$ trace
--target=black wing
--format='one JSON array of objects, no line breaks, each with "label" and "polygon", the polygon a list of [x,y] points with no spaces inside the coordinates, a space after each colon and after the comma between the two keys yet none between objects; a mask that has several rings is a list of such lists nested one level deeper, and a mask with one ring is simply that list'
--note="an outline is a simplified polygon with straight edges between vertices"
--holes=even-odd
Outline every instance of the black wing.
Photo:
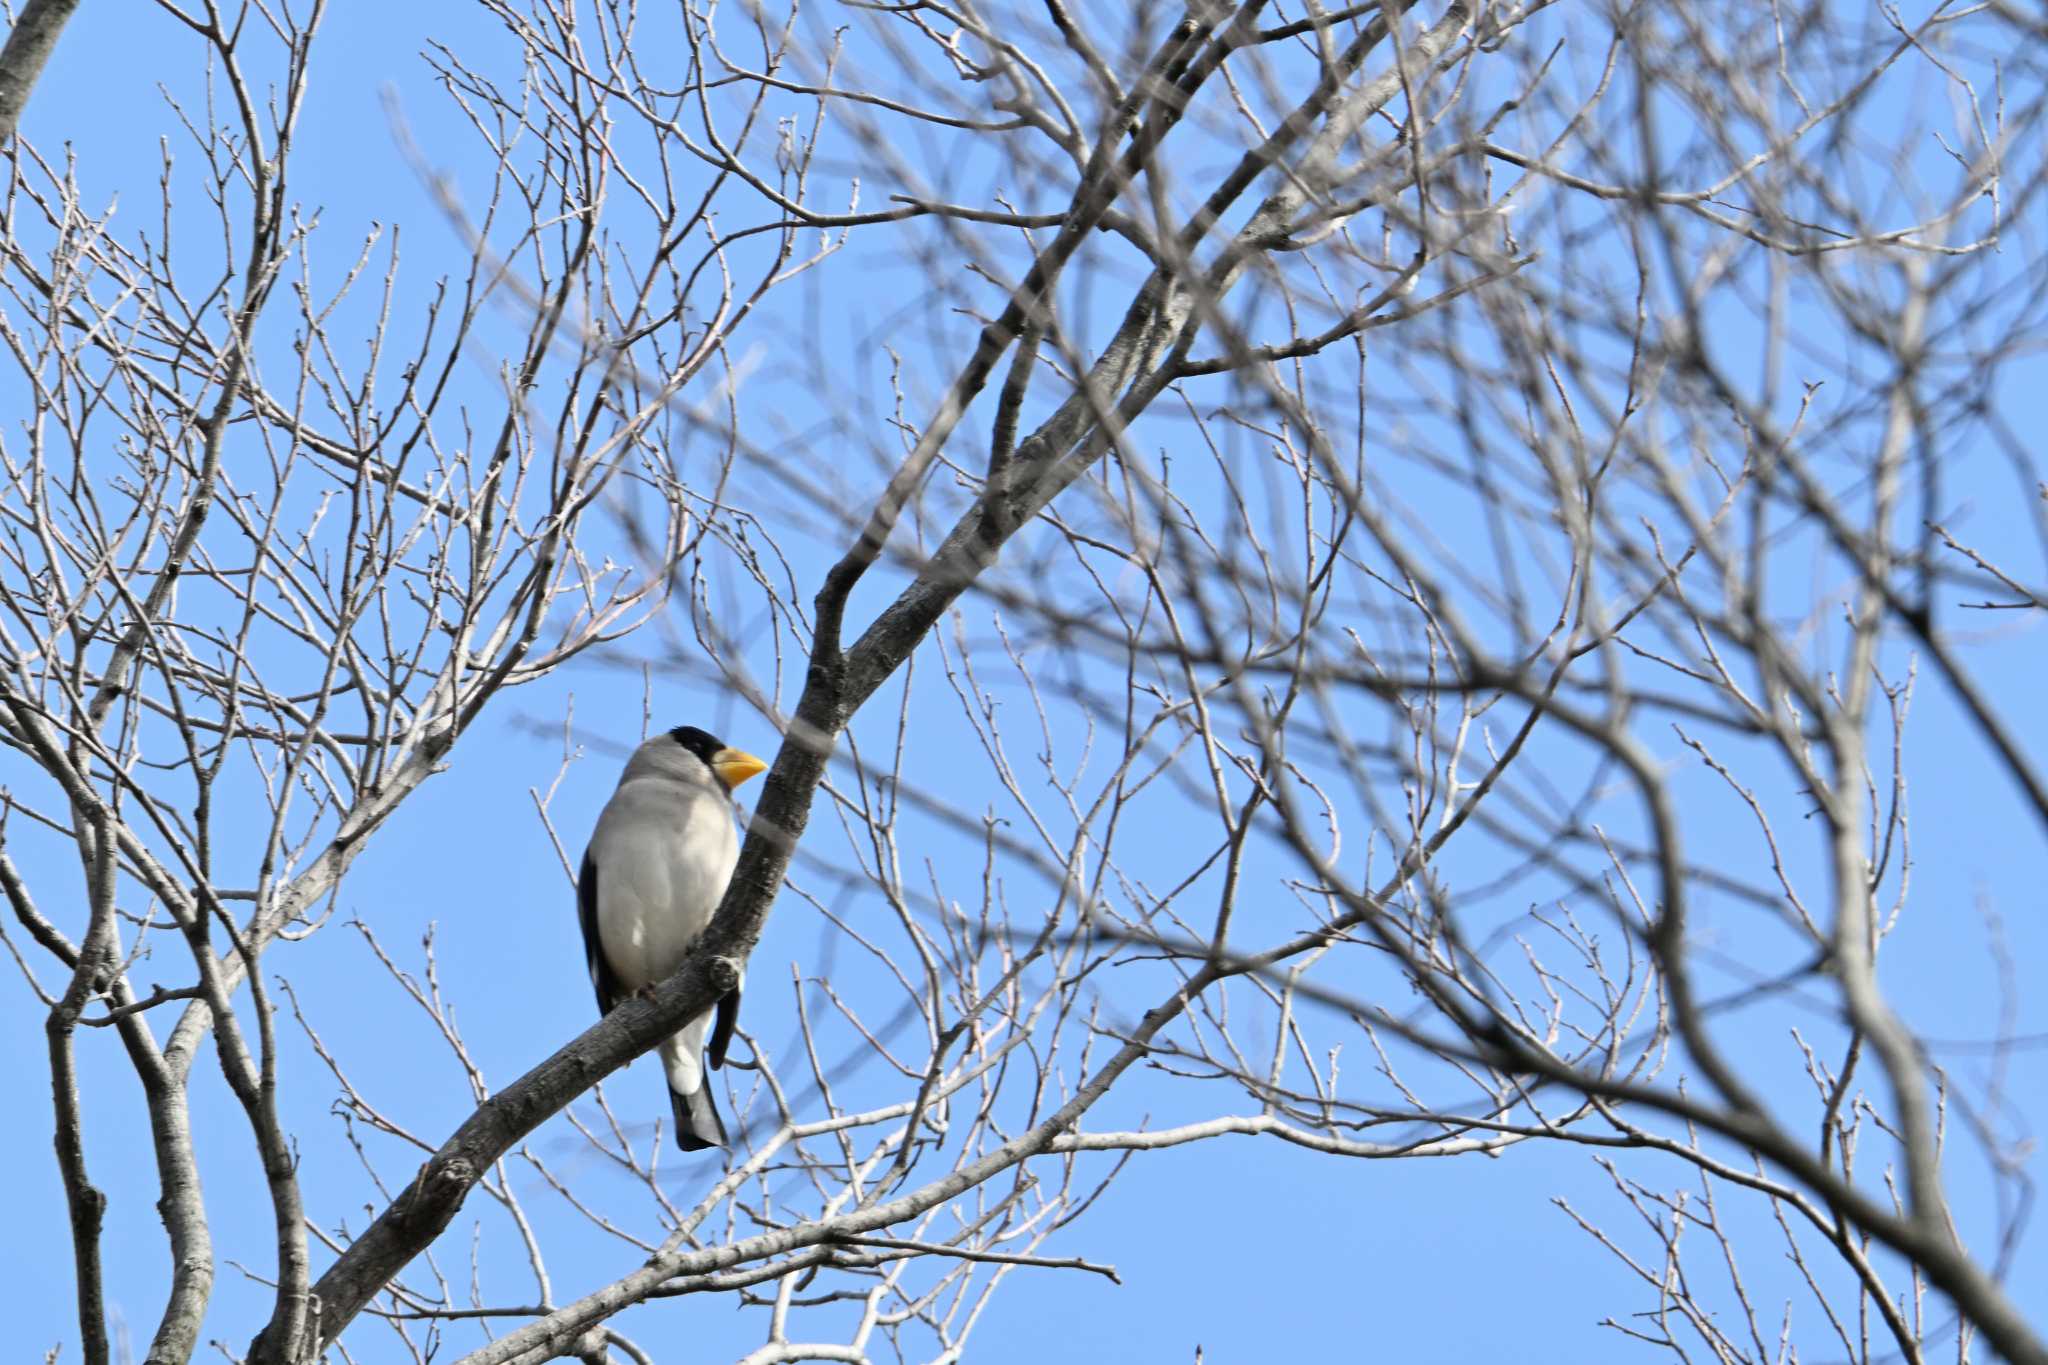
[{"label": "black wing", "polygon": [[705,1054],[711,1069],[723,1068],[727,1051],[735,1029],[741,998],[741,990],[737,987],[717,1002],[714,1026]]},{"label": "black wing", "polygon": [[586,951],[586,960],[601,1015],[608,1014],[624,993],[602,949],[598,917],[598,873],[594,861],[586,850],[577,884],[579,922]]}]

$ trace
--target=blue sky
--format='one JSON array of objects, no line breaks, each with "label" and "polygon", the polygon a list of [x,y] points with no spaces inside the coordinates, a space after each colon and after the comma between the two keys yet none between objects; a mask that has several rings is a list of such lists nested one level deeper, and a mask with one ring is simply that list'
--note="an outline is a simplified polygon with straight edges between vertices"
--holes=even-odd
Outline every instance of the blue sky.
[{"label": "blue sky", "polygon": [[[1527,1143],[1496,1159],[1347,1163],[1244,1137],[1139,1156],[1089,1214],[1042,1250],[1116,1265],[1125,1283],[1037,1268],[1008,1275],[971,1343],[972,1360],[1042,1359],[1050,1333],[1076,1359],[1251,1361],[1301,1355],[1434,1361],[1632,1359],[1651,1354],[1597,1324],[1643,1308],[1644,1293],[1551,1202],[1561,1198],[1621,1229],[1628,1215],[1587,1151]],[[689,645],[686,626],[652,628],[623,658],[593,659],[503,699],[350,873],[322,935],[273,956],[325,1041],[368,1091],[433,1143],[470,1110],[468,1084],[347,920],[360,918],[408,971],[432,925],[442,985],[483,1074],[502,1085],[588,1025],[593,1015],[567,883],[527,793],[554,780],[570,699],[582,750],[550,812],[573,857],[641,728],[643,677],[633,661]],[[339,266],[373,222],[404,226],[407,289],[463,262],[461,243],[392,133],[395,106],[425,162],[474,192],[473,143],[416,54],[430,37],[508,76],[517,47],[466,7],[338,5],[324,25],[295,173],[298,199],[323,213],[324,259]],[[1954,702],[1923,670],[1908,745],[1914,765],[1915,900],[1886,958],[1885,985],[1927,1036],[1977,1041],[2000,1026],[1983,911],[1996,911],[2022,968],[2048,950],[2038,910],[2047,867],[2038,826],[1991,767]],[[873,228],[778,302],[736,348],[754,367],[742,411],[763,430],[861,429],[861,443],[806,472],[862,508],[879,485],[878,460],[891,449],[888,345],[901,355],[908,410],[923,412],[968,321],[933,317],[901,241]],[[87,205],[120,203],[114,224],[151,225],[159,139],[171,129],[154,82],[188,90],[197,44],[143,5],[127,4],[118,23],[85,8],[40,86],[23,128],[47,155],[70,143]],[[112,1037],[85,1038],[92,1168],[108,1192],[107,1280],[119,1318],[144,1340],[161,1292],[164,1258],[139,1098]],[[51,1236],[0,1240],[0,1272],[19,1288],[18,1340],[38,1351],[75,1336],[40,1049],[22,1045],[9,1066],[29,1113],[0,1136],[0,1153],[20,1172],[17,1221]],[[267,1311],[267,1294],[228,1262],[267,1275],[269,1210],[238,1112],[209,1059],[196,1072],[194,1105],[221,1273],[208,1333],[240,1349]],[[786,896],[751,966],[746,1025],[792,1075],[791,965],[858,1000],[877,975],[806,906]],[[379,1199],[328,1114],[335,1087],[283,1019],[286,1097],[315,1219],[360,1227]],[[973,737],[925,651],[909,778],[966,815],[1004,807],[967,754]],[[761,1341],[760,1317],[704,1296],[634,1309],[620,1325],[664,1362],[734,1358]],[[2030,552],[2010,472],[1987,446],[1955,460],[1947,497],[1975,543],[2021,556]],[[697,680],[662,673],[654,685],[655,724],[699,723],[765,755],[775,743],[768,724]],[[1695,858],[1751,867],[1756,837],[1723,786],[1698,768],[1682,780]],[[1793,1007],[1731,1022],[1727,1036],[1792,1105],[1802,1092],[1786,1024],[1837,1037],[1833,1019]],[[558,1212],[547,1215],[557,1299],[591,1290],[638,1264],[633,1253]],[[2022,709],[2048,662],[2037,633],[2016,627],[1975,647],[1988,687],[2029,742]],[[1167,1123],[1243,1106],[1141,1074],[1109,1099],[1090,1127]],[[1724,1216],[1753,1236],[1743,1270],[1768,1320],[1798,1288],[1761,1207],[1729,1197]],[[648,1201],[589,1158],[559,1121],[535,1135],[532,1148],[652,1233]],[[743,480],[757,514],[781,527],[806,598],[825,564],[818,509]],[[1161,802],[1121,836],[1134,868],[1170,877],[1187,808]],[[1404,467],[1400,492],[1450,539],[1479,534],[1450,484]],[[532,1294],[502,1219],[485,1221],[487,1300],[526,1303]],[[1300,913],[1276,888],[1286,860],[1268,852],[1253,867],[1274,893],[1248,902],[1247,934],[1276,938]],[[620,1117],[649,1123],[664,1111],[656,1068],[644,1060],[606,1088]],[[1991,1213],[1991,1181],[1973,1154],[1952,1163],[1959,1216],[1980,1232]],[[975,882],[974,850],[913,817],[948,888]],[[1704,902],[1696,931],[1738,947],[1764,931],[1746,907]],[[1104,1008],[1136,1015],[1155,1001],[1158,975],[1133,972],[1104,991]],[[744,608],[731,618],[756,678],[775,677],[773,643]],[[2014,379],[1996,398],[2016,429],[2039,426],[2041,386]],[[40,1010],[20,989],[0,992],[0,1026],[39,1042]],[[1819,555],[1777,579],[1793,602],[1838,586]],[[987,677],[1006,702],[1018,757],[1031,748],[1028,700],[1012,679]],[[886,687],[855,730],[888,744],[899,696]],[[1793,1314],[1803,1359],[1833,1359],[1809,1302]],[[2023,1304],[2048,1264],[2029,1238],[2010,1276]],[[2019,1054],[2009,1093],[2048,1093],[2040,1051]],[[471,1227],[467,1214],[442,1244],[443,1271],[461,1283]],[[820,806],[809,849],[824,860],[852,858]],[[1018,914],[1048,888],[1020,863],[1004,868]],[[1454,877],[1481,884],[1508,856],[1481,842]],[[806,382],[800,337],[814,323],[832,372]],[[1585,769],[1585,755],[1564,742],[1547,751],[1560,787]],[[1083,739],[1077,715],[1057,715],[1053,747],[1071,764]],[[2048,1032],[2045,1007],[2022,993],[2012,1025],[2019,1034]],[[357,1360],[400,1359],[367,1323],[355,1333]],[[711,1178],[700,1162],[669,1169],[679,1201]],[[515,1165],[513,1183],[538,1208],[550,1199],[540,1178]],[[986,640],[993,609],[970,600],[962,628]],[[1652,1184],[1685,1181],[1677,1163],[1630,1166]],[[1985,1057],[1961,1048],[1946,1057],[1964,1079],[1982,1075]],[[1634,815],[1621,797],[1602,803],[1600,817],[1626,832]],[[1531,894],[1521,885],[1485,914],[1519,915]],[[384,1178],[403,1179],[414,1160],[385,1148]],[[855,602],[873,610],[892,578],[885,569]],[[1660,758],[1688,762],[1675,736],[1663,735]],[[59,878],[55,853],[17,852]],[[801,871],[798,880],[830,900],[828,878]],[[1006,563],[1035,564],[1039,548],[1026,540]]]}]

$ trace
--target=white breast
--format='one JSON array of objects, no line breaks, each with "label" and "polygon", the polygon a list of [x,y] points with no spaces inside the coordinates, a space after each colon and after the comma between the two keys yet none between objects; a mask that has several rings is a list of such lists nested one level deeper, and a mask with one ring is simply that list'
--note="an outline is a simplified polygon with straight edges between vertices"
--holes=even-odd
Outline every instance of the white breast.
[{"label": "white breast", "polygon": [[725,890],[737,858],[737,841],[729,804],[721,795],[699,786],[651,776],[623,783],[603,810],[592,837],[591,852],[599,872],[597,923],[601,946],[624,990],[636,990],[669,976],[704,929]]}]

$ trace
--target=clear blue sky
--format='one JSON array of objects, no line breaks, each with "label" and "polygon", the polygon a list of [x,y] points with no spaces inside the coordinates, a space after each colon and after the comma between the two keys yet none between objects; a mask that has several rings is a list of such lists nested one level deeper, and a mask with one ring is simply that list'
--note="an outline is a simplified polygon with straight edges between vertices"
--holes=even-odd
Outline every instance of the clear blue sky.
[{"label": "clear blue sky", "polygon": [[[1561,1197],[1620,1226],[1625,1215],[1585,1150],[1526,1144],[1497,1159],[1349,1163],[1240,1137],[1136,1158],[1097,1207],[1042,1250],[1117,1265],[1125,1283],[1035,1268],[1011,1274],[972,1341],[970,1359],[1001,1363],[1043,1360],[1051,1339],[1073,1360],[1188,1361],[1199,1343],[1211,1361],[1390,1358],[1440,1362],[1629,1359],[1646,1354],[1597,1323],[1642,1308],[1646,1296],[1550,1202]],[[434,1143],[470,1109],[466,1084],[344,920],[360,916],[402,964],[417,970],[421,935],[435,925],[443,986],[486,1077],[502,1085],[588,1025],[593,1014],[567,885],[526,794],[554,777],[563,705],[572,694],[587,755],[566,778],[552,816],[575,852],[614,782],[618,748],[639,738],[640,675],[594,661],[503,700],[366,854],[343,886],[336,921],[313,943],[272,956],[345,1066]],[[1909,743],[1916,754],[1915,908],[1890,951],[1885,984],[1928,1036],[1981,1039],[1996,1025],[1980,905],[1997,910],[2021,965],[2048,956],[2039,892],[2048,876],[2039,829],[1983,760],[1951,699],[1924,678]],[[465,6],[338,4],[325,23],[295,174],[298,201],[322,210],[329,262],[343,261],[371,222],[404,224],[410,287],[461,263],[461,245],[395,144],[383,99],[395,95],[428,162],[461,173],[469,142],[416,54],[430,36],[500,71],[515,48]],[[74,146],[88,206],[120,201],[113,230],[153,221],[158,137],[174,132],[153,83],[189,91],[197,44],[139,2],[88,0],[31,105],[23,129],[48,154]],[[40,1050],[22,1045],[5,1064],[24,1111],[0,1133],[0,1161],[18,1173],[12,1221],[48,1236],[0,1238],[0,1274],[19,1291],[7,1333],[23,1358],[75,1337],[62,1200],[50,1154],[47,1088]],[[111,1036],[86,1037],[93,1170],[108,1192],[108,1294],[119,1316],[144,1340],[157,1311],[165,1261],[139,1098]],[[194,1104],[221,1271],[209,1332],[240,1350],[268,1305],[228,1259],[267,1275],[269,1209],[238,1112],[210,1059],[201,1063]],[[327,1114],[334,1089],[285,1019],[287,1118],[301,1140],[313,1216],[359,1228],[378,1204]],[[620,1325],[665,1363],[733,1358],[761,1341],[759,1318],[703,1296],[636,1309]],[[788,1056],[789,963],[814,972],[826,941],[816,914],[786,898],[754,960],[747,1025],[775,1055]],[[857,246],[819,275],[814,296],[828,336],[851,344],[902,306],[905,277],[888,250]],[[2027,740],[2048,751],[2023,714],[2048,666],[2038,633],[2018,632],[1985,648],[1986,677]],[[685,681],[657,685],[656,724],[701,723],[765,754],[775,742],[763,721]],[[632,1269],[630,1252],[556,1219],[550,1267],[564,1301]],[[934,706],[914,774],[963,811],[980,812],[989,793],[949,787],[947,749],[965,735],[950,703]],[[1767,1320],[1796,1289],[1760,1207],[1729,1207],[1729,1219],[1763,1234],[1744,1269]],[[1140,1076],[1090,1126],[1190,1117],[1219,1107]],[[1753,858],[1752,836],[1701,778],[1693,854],[1707,860]],[[746,399],[795,430],[824,419],[791,367],[770,362]],[[1987,454],[1955,470],[1949,500],[1961,509],[2011,499],[2011,477]],[[663,1113],[659,1076],[644,1060],[608,1088],[621,1115]],[[2048,1260],[2030,1238],[2011,1276],[2040,1322]],[[39,1043],[39,1012],[23,989],[0,990],[0,1028]],[[490,1300],[527,1301],[516,1246],[494,1246]],[[532,1144],[603,1190],[608,1173],[578,1166],[569,1130],[555,1123]],[[940,381],[926,333],[893,335],[921,392]],[[1983,1218],[1990,1186],[1976,1161],[1955,1163],[1959,1211]],[[2034,431],[2044,414],[2038,386],[2004,396],[2012,425]],[[1831,1359],[1810,1302],[1794,1312],[1804,1360]],[[2011,1092],[2048,1094],[2048,1073],[2039,1051],[2021,1054]],[[807,323],[794,310],[766,319],[739,347],[770,346]],[[1739,938],[1747,930],[1739,910],[1708,906],[1701,932]],[[463,1279],[468,1216],[444,1241],[444,1273]],[[388,1337],[364,1323],[357,1360],[397,1359]],[[2048,1006],[2021,995],[2017,1032],[2048,1032]],[[1783,1015],[1736,1040],[1783,1053]],[[1129,843],[1157,839],[1168,867],[1173,819],[1166,811]],[[671,1168],[677,1198],[686,1203],[711,1166]],[[850,490],[871,497],[876,481],[858,459],[842,472]],[[807,597],[823,562],[807,547],[794,564]],[[863,985],[856,955],[833,948],[851,994]],[[1292,904],[1276,895],[1257,925],[1287,925]],[[551,1196],[517,1166],[513,1180],[537,1207]],[[1680,1181],[1679,1167],[1632,1166],[1652,1181]],[[1971,1076],[1984,1058],[1961,1051],[1944,1060]],[[885,378],[872,348],[845,363]],[[382,1174],[400,1180],[413,1165],[393,1158]],[[1153,1004],[1151,988],[1111,1007]]]}]

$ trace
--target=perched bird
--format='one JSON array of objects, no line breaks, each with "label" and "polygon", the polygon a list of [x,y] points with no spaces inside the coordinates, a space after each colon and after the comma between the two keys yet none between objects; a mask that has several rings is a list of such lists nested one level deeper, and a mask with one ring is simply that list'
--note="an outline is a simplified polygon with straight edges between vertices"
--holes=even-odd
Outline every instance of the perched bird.
[{"label": "perched bird", "polygon": [[[724,894],[738,856],[730,793],[768,765],[697,728],[684,726],[645,741],[631,755],[616,790],[598,818],[577,879],[579,918],[600,1013],[607,1013],[628,996],[646,991],[675,971],[706,926]],[[722,1066],[737,1015],[741,995],[737,987],[710,1012],[692,1021],[658,1048],[671,1092],[676,1142],[686,1152],[724,1145],[726,1138],[704,1070],[707,1027],[711,1032],[708,1056],[712,1068]]]}]

